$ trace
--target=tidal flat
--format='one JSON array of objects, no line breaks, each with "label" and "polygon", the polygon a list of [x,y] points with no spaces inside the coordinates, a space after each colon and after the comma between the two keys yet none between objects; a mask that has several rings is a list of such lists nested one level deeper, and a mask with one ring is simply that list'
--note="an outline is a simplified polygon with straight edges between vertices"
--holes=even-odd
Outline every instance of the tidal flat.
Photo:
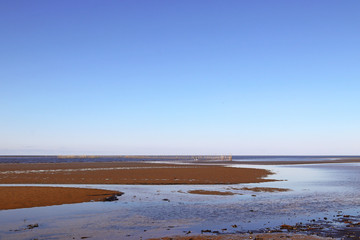
[{"label": "tidal flat", "polygon": [[[197,184],[192,182],[173,184],[118,184],[66,183],[34,183],[24,182],[15,184],[2,182],[4,174],[0,176],[1,186],[66,187],[107,190],[125,193],[118,197],[119,201],[105,202],[87,202],[40,207],[12,209],[0,211],[0,239],[159,239],[168,237],[175,239],[242,239],[257,238],[288,239],[307,239],[311,238],[360,239],[360,163],[353,160],[349,162],[342,161],[293,164],[245,164],[234,161],[214,164],[224,169],[229,168],[231,173],[235,170],[251,172],[254,179],[261,179],[255,182],[233,182],[218,184],[214,182]],[[177,166],[184,167],[201,165],[214,167],[212,163],[200,163],[178,162]],[[38,178],[50,174],[55,175],[59,172],[26,172]],[[204,173],[202,180],[211,179],[211,171],[203,169]],[[0,172],[15,174],[9,171],[18,171],[6,165]],[[84,170],[84,178],[97,171],[107,170]],[[48,170],[53,168],[36,166],[36,170]],[[69,177],[73,171],[58,171]],[[223,179],[230,179],[229,172],[225,170]],[[260,172],[248,170],[257,168]],[[165,179],[158,175],[157,180]],[[175,179],[182,179],[179,174]],[[161,166],[169,166],[163,162]],[[162,168],[171,170],[176,168]],[[151,165],[156,163],[146,163]]]}]

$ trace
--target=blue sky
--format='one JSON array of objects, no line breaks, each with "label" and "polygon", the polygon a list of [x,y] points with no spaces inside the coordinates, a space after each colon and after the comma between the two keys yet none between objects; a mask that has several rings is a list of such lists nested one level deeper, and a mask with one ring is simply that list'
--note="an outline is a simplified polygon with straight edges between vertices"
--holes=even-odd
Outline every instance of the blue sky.
[{"label": "blue sky", "polygon": [[0,4],[0,113],[0,154],[355,154],[360,155],[360,1],[309,1],[305,0],[291,1],[121,1],[36,1],[2,0]]}]

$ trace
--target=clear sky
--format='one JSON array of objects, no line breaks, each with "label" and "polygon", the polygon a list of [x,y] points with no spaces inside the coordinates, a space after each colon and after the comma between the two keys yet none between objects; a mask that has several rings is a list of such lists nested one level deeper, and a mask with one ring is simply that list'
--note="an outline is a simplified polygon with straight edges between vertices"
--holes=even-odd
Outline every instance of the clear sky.
[{"label": "clear sky", "polygon": [[0,0],[0,154],[301,154],[360,154],[360,0],[295,0],[199,1],[195,0],[159,1],[120,1],[62,0],[56,1]]}]

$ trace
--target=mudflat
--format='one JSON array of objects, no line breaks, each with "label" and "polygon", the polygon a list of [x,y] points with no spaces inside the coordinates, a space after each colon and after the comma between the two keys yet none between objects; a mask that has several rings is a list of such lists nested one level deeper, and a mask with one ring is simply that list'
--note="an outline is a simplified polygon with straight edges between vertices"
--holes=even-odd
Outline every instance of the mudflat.
[{"label": "mudflat", "polygon": [[[272,174],[269,170],[245,168],[233,168],[222,166],[198,165],[162,164],[154,163],[124,162],[85,162],[83,163],[76,162],[72,163],[52,163],[10,164],[0,164],[0,184],[226,184],[266,182],[271,180],[262,178]],[[95,189],[71,188],[50,187],[0,187],[0,210],[55,205],[70,203],[76,203],[90,201],[100,201],[107,197],[118,193],[117,192]]]},{"label": "mudflat", "polygon": [[22,187],[13,186],[9,187],[0,187],[0,210],[45,206],[56,205],[85,202],[92,201],[102,201],[109,197],[116,195],[121,195],[122,193],[115,191],[104,190],[96,189],[76,188],[60,187]]},{"label": "mudflat", "polygon": [[273,173],[267,170],[251,168],[233,168],[220,165],[174,164],[127,162],[87,162],[81,163],[78,162],[74,163],[53,163],[11,164],[0,164],[0,184],[141,184],[145,185],[150,184],[226,184],[255,183],[273,181],[273,180],[263,178]]}]

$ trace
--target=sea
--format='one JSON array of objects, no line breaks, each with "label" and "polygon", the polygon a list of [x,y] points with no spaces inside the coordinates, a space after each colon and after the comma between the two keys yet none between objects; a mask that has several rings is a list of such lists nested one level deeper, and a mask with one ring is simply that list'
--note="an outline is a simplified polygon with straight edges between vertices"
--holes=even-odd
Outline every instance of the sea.
[{"label": "sea", "polygon": [[270,162],[279,161],[283,162],[302,161],[330,161],[342,159],[359,159],[360,156],[355,156],[327,155],[322,156],[318,155],[314,156],[306,155],[248,155],[174,155],[117,155],[119,156],[111,155],[102,156],[98,155],[91,156],[89,155],[78,156],[80,155],[72,156],[58,155],[43,155],[39,156],[33,155],[24,155],[20,156],[12,155],[0,155],[0,163],[57,163],[80,162],[106,162],[143,161],[164,161],[168,162],[175,161],[227,161],[231,158],[232,161],[239,162],[264,162],[268,161]]}]

